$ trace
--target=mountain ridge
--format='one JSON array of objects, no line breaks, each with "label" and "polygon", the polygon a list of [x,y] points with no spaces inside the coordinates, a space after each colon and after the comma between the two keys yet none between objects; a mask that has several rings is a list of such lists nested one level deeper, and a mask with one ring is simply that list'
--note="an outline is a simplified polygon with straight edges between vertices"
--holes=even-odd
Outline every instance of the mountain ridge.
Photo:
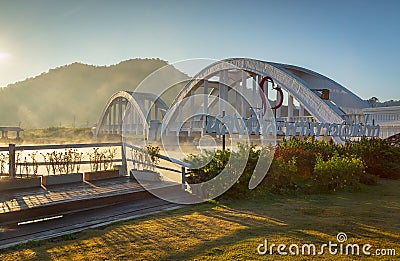
[{"label": "mountain ridge", "polygon": [[[128,90],[133,91],[143,79],[156,70],[169,64],[168,62],[158,59],[141,59],[137,58],[119,62],[120,63],[113,65],[97,66],[76,62],[54,68],[37,76],[28,78],[23,81],[16,82],[0,89],[0,126],[20,126],[24,128],[36,128],[54,126],[77,127],[91,127],[96,123],[100,114],[111,95],[120,90]],[[175,69],[178,74],[183,73]]]}]

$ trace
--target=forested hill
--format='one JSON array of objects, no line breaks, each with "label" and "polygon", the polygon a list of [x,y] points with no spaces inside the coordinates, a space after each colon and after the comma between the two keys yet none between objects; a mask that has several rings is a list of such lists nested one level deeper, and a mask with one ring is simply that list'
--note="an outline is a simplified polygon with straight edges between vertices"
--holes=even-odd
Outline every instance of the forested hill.
[{"label": "forested hill", "polygon": [[[95,66],[78,63],[67,65],[53,69],[36,77],[27,79],[0,89],[0,126],[20,126],[24,128],[33,128],[53,126],[63,126],[90,127],[96,123],[106,103],[112,94],[121,90],[133,90],[147,76],[158,68],[165,66],[168,62],[157,59],[131,59],[112,66]],[[177,69],[174,73],[181,74]]]}]

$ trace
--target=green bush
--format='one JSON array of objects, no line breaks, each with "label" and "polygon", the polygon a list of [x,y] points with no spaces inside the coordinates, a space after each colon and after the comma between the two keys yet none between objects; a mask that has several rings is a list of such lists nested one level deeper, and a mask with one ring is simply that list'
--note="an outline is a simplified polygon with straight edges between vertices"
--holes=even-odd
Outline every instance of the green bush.
[{"label": "green bush", "polygon": [[295,138],[291,138],[290,140],[281,142],[277,147],[277,150],[282,149],[298,149],[316,154],[321,154],[325,160],[327,159],[342,148],[342,146],[338,144],[336,144],[332,141],[327,142],[318,140],[314,141],[310,138],[302,140],[297,139]]},{"label": "green bush", "polygon": [[289,191],[300,189],[299,183],[301,181],[296,174],[298,170],[294,159],[290,160],[287,163],[280,159],[274,159],[270,167],[266,176],[260,185],[256,189],[258,193],[270,192],[277,193],[285,193]]},{"label": "green bush", "polygon": [[[232,178],[233,177],[239,176],[239,179],[233,183],[235,184],[224,194],[224,197],[239,198],[247,195],[249,191],[249,183],[261,153],[266,150],[270,150],[267,148],[257,148],[253,145],[248,145],[238,144],[238,151],[232,152],[229,150],[206,151],[206,153],[201,155],[190,155],[185,161],[195,166],[201,166],[196,169],[191,170],[186,179],[189,184],[195,184],[208,181],[215,177],[224,169],[231,173]],[[248,159],[242,173],[238,173],[243,167],[243,160],[247,157]]]},{"label": "green bush", "polygon": [[344,146],[343,150],[343,154],[349,157],[356,157],[361,158],[364,162],[366,166],[366,172],[373,175],[383,178],[398,179],[400,178],[400,147],[392,146],[387,140],[377,139],[371,139],[363,138],[358,142],[354,142],[348,143]]},{"label": "green bush", "polygon": [[158,156],[160,152],[160,147],[151,145],[152,144],[148,144],[145,148],[147,153],[149,156],[152,162],[156,165],[158,165],[160,160]]},{"label": "green bush", "polygon": [[360,182],[360,177],[365,173],[365,168],[361,159],[357,158],[353,158],[342,156],[335,154],[333,157],[325,161],[323,159],[321,155],[317,156],[313,174],[311,179],[311,183],[310,192],[329,192],[343,190],[355,190],[359,188]]},{"label": "green bush", "polygon": [[283,162],[281,163],[290,163],[291,161],[297,166],[296,175],[306,178],[311,176],[315,165],[316,155],[314,151],[301,148],[284,147],[278,146],[275,152],[275,159]]},{"label": "green bush", "polygon": [[[328,160],[330,158],[336,153],[343,156],[360,158],[364,162],[367,173],[381,178],[400,179],[400,161],[397,160],[400,158],[400,148],[392,145],[387,140],[377,139],[372,139],[364,137],[359,141],[348,142],[344,145],[336,144],[332,142],[316,141],[309,139],[304,140],[290,139],[279,144],[276,149],[276,156],[286,161],[295,155],[298,163],[299,171],[305,175],[309,174],[312,170],[315,163],[315,155],[320,154],[324,160]],[[364,177],[362,181],[368,183],[373,182],[373,177],[368,180]]]},{"label": "green bush", "polygon": [[229,150],[217,150],[216,152],[212,151],[206,151],[205,154],[194,155],[194,154],[189,155],[185,160],[185,162],[189,163],[193,166],[196,166],[196,168],[191,170],[186,179],[188,183],[193,184],[204,182],[210,180],[218,175],[226,166],[229,160],[231,153]]},{"label": "green bush", "polygon": [[[252,192],[248,188],[257,162],[266,162],[265,158],[259,161],[260,155],[270,155],[275,150],[274,158],[270,167],[265,164],[265,171],[269,170],[265,177],[256,189],[256,193],[263,193],[268,192],[279,193],[291,191],[306,193],[322,193],[343,190],[355,190],[359,188],[360,183],[371,185],[377,184],[378,177],[385,178],[400,178],[400,148],[392,146],[385,140],[364,138],[359,141],[351,142],[341,145],[330,142],[292,139],[281,143],[273,148],[262,148],[251,145],[239,145],[239,149],[235,152],[218,150],[214,152],[207,151],[204,155],[191,155],[185,160],[198,168],[192,170],[187,180],[190,184],[205,182],[215,177],[225,168],[235,176],[239,174],[238,172],[240,160],[248,156],[248,160],[245,169],[237,181],[223,196],[234,198],[247,196]],[[266,173],[257,173],[263,175]]]},{"label": "green bush", "polygon": [[[232,164],[230,170],[235,176],[240,175],[238,180],[234,184],[223,196],[231,198],[240,198],[248,196],[249,192],[249,182],[253,175],[256,166],[258,162],[261,155],[265,155],[269,152],[270,148],[258,148],[253,145],[247,145],[239,144],[239,149],[232,153]],[[241,169],[241,165],[244,163],[242,159],[248,157],[243,173],[236,172]]]}]

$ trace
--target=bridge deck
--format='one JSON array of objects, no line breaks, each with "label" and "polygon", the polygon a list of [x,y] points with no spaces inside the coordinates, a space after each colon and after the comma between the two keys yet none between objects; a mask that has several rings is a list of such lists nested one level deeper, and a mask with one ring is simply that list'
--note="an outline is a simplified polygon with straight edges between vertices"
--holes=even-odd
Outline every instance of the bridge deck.
[{"label": "bridge deck", "polygon": [[[36,188],[13,191],[2,192],[0,196],[0,224],[14,223],[29,220],[36,218],[43,217],[97,207],[119,203],[131,200],[149,197],[152,195],[133,179],[125,177],[106,180],[94,181],[82,183],[51,186],[45,188]],[[160,189],[168,189],[179,190],[180,184],[166,182],[162,184],[159,183],[149,184],[151,189],[155,190]]]}]

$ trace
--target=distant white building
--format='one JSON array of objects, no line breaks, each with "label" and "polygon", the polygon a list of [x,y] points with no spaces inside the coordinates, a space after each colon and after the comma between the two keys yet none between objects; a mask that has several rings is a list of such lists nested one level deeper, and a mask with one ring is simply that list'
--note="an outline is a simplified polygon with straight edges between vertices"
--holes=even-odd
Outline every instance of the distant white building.
[{"label": "distant white building", "polygon": [[383,107],[369,108],[363,109],[364,118],[366,124],[376,125],[380,125],[380,138],[386,138],[394,135],[400,133],[400,106],[392,106],[390,107]]}]

